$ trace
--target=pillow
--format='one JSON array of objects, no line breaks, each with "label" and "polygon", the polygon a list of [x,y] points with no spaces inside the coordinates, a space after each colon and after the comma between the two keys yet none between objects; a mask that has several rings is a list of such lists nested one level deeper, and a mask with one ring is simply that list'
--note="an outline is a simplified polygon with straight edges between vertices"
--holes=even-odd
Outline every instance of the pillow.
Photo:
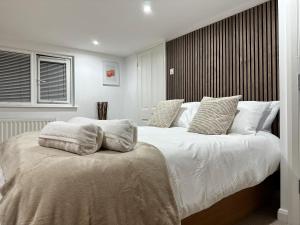
[{"label": "pillow", "polygon": [[190,123],[197,112],[199,108],[200,104],[200,102],[190,102],[188,103],[183,103],[176,118],[175,119],[172,125],[174,127],[181,127],[188,128]]},{"label": "pillow", "polygon": [[104,149],[121,152],[128,152],[132,150],[135,146],[137,142],[137,127],[129,120],[98,120],[81,117],[76,117],[69,120],[70,123],[82,124],[86,124],[91,123],[101,128],[104,133],[102,147]]},{"label": "pillow", "polygon": [[58,122],[52,122],[47,124],[41,131],[39,137],[39,145],[45,147],[54,148],[62,150],[81,155],[85,155],[92,154],[99,150],[102,144],[103,138],[103,134],[102,129],[92,124],[88,124],[82,125],[66,123],[67,122],[56,121]]},{"label": "pillow", "polygon": [[176,117],[184,100],[167,100],[165,101],[161,101],[156,107],[151,117],[148,122],[148,125],[151,126],[166,128],[169,128]]},{"label": "pillow", "polygon": [[232,123],[236,113],[239,100],[242,96],[231,96],[233,97],[217,98],[204,97],[201,102],[201,106],[192,121],[187,131],[197,133],[204,134],[215,135],[226,134]]},{"label": "pillow", "polygon": [[273,101],[268,103],[270,103],[268,110],[266,111],[264,119],[261,122],[259,128],[259,130],[263,130],[266,131],[271,132],[271,129],[273,122],[277,115],[280,109],[280,102],[278,101]]},{"label": "pillow", "polygon": [[258,129],[260,122],[263,118],[271,104],[270,102],[247,101],[246,101],[240,101],[237,108],[237,112],[230,130],[229,133],[248,134],[255,134]]}]

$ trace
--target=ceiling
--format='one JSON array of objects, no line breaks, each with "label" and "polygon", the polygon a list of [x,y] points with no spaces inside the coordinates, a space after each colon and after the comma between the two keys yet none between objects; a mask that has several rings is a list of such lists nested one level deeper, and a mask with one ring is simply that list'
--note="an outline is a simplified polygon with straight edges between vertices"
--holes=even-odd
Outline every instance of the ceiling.
[{"label": "ceiling", "polygon": [[[0,0],[0,38],[28,41],[68,47],[105,53],[122,56],[126,56],[143,49],[154,45],[164,40],[169,40],[191,31],[209,23],[228,16],[263,2],[263,0],[152,0],[152,7],[153,13],[150,15],[145,15],[142,10],[143,0]],[[92,40],[97,40],[101,43],[97,46],[92,45]]]}]

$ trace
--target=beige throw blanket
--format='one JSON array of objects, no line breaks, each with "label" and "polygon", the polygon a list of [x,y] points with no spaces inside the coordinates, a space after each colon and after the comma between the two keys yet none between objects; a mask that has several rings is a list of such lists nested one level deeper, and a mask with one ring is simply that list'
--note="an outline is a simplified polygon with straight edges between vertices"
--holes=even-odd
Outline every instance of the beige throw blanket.
[{"label": "beige throw blanket", "polygon": [[169,182],[165,161],[159,150],[149,144],[138,143],[133,151],[126,153],[117,153],[104,151],[85,156],[80,156],[63,151],[38,146],[38,133],[30,133],[13,138],[1,146],[0,153],[0,162],[6,179],[6,183],[1,191],[3,196],[0,205],[0,224],[5,225],[179,225],[180,221],[174,197]]}]

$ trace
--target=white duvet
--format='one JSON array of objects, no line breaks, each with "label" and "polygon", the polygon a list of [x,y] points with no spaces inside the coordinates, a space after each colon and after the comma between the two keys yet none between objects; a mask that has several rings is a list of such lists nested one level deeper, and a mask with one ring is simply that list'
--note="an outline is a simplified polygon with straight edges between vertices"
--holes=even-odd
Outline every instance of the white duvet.
[{"label": "white duvet", "polygon": [[220,200],[243,189],[257,185],[270,175],[276,171],[279,165],[280,157],[279,139],[275,136],[266,132],[259,132],[255,135],[240,135],[236,134],[212,136],[196,134],[187,132],[185,128],[175,127],[171,128],[139,127],[138,134],[138,141],[150,143],[157,147],[162,152],[166,159],[170,175],[172,187],[174,192],[180,213],[182,219],[209,207]]},{"label": "white duvet", "polygon": [[[165,156],[170,176],[172,186],[180,213],[182,219],[186,217],[209,207],[218,201],[232,194],[248,187],[257,185],[274,172],[279,167],[280,158],[279,139],[273,135],[266,132],[260,132],[255,135],[233,135],[235,134],[216,136],[211,136],[188,133],[185,128],[169,128],[139,127],[138,134],[138,140],[152,144],[158,148]],[[0,188],[4,181],[0,166]]]}]

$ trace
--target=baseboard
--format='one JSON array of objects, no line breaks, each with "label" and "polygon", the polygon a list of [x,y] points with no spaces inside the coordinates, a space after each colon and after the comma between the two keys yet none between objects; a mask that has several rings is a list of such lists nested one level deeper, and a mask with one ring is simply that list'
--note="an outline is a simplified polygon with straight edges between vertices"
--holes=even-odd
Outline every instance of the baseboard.
[{"label": "baseboard", "polygon": [[284,223],[288,223],[288,210],[281,208],[278,210],[277,216],[279,221]]}]

